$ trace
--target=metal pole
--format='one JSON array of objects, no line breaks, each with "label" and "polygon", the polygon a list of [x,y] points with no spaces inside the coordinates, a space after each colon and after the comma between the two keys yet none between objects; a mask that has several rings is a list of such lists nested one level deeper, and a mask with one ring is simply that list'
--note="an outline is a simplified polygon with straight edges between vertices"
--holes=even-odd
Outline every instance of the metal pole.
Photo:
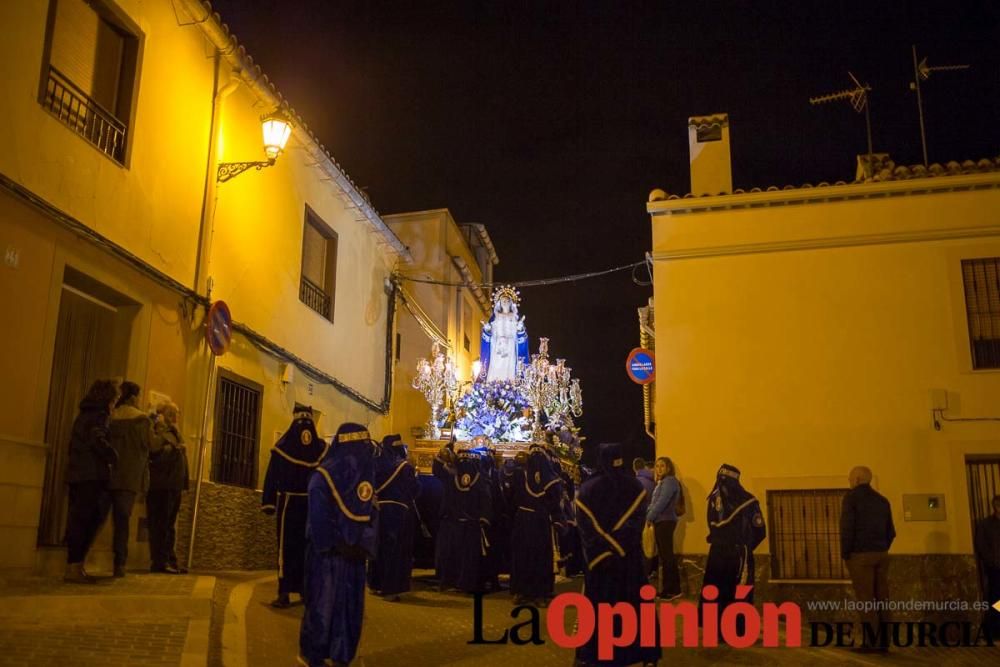
[{"label": "metal pole", "polygon": [[912,55],[914,71],[914,88],[916,92],[919,118],[920,132],[924,167],[928,167],[928,158],[925,134],[925,128],[922,107],[922,101],[920,85],[920,75],[918,67],[917,55],[915,45],[912,45]]},{"label": "metal pole", "polygon": [[192,521],[187,559],[187,567],[190,571],[192,565],[199,506],[203,477],[204,464],[207,447],[207,440],[206,436],[212,385],[216,358],[215,354],[210,353],[205,389],[205,397],[200,435],[195,497],[193,507]]},{"label": "metal pole", "polygon": [[870,105],[871,107],[870,95],[866,95],[865,104],[866,127],[867,137],[868,154],[870,157],[873,153],[873,146],[871,125],[870,116]]}]

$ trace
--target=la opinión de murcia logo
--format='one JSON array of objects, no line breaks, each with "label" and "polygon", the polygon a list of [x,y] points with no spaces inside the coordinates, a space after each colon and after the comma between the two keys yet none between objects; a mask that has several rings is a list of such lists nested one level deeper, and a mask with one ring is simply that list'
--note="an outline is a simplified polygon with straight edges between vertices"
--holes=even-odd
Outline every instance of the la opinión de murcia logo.
[{"label": "la opini\u00f3n de murcia logo", "polygon": [[[598,659],[612,660],[615,648],[634,645],[637,640],[642,647],[717,647],[721,643],[734,648],[746,648],[759,644],[766,648],[801,647],[803,637],[801,607],[793,602],[763,603],[760,610],[747,600],[753,587],[742,585],[736,588],[736,602],[727,604],[719,613],[718,588],[709,584],[702,589],[702,605],[689,601],[656,604],[656,589],[649,584],[640,589],[641,602],[637,607],[628,603],[593,603],[581,593],[570,592],[557,595],[545,611],[546,630],[554,643],[563,648],[579,648],[597,637]],[[861,623],[861,637],[853,634],[853,622],[809,622],[810,647],[894,646],[899,647],[956,647],[995,646],[987,627],[967,622],[887,622],[876,625]],[[486,638],[483,625],[482,593],[474,595],[473,639],[468,644],[544,644],[541,634],[541,614],[534,605],[519,605],[510,611],[511,619],[520,620],[497,637]],[[575,624],[571,631],[566,630],[567,611],[576,610]],[[677,636],[678,619],[680,623],[680,643]]]}]

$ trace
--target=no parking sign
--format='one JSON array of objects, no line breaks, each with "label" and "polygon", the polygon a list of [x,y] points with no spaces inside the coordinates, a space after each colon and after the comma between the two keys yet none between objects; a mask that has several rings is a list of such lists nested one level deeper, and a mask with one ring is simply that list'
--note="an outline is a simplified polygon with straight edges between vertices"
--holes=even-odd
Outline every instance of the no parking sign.
[{"label": "no parking sign", "polygon": [[209,348],[215,356],[221,356],[227,351],[232,339],[232,317],[228,306],[221,300],[213,303],[208,312],[206,320],[206,338]]},{"label": "no parking sign", "polygon": [[626,363],[626,370],[630,379],[640,385],[646,385],[652,383],[655,379],[655,356],[652,350],[641,348],[635,348],[629,353]]}]

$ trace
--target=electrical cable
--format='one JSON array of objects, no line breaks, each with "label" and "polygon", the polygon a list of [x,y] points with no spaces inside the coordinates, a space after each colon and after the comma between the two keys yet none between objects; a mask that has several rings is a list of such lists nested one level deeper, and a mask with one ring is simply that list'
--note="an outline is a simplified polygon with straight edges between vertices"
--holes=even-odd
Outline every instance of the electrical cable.
[{"label": "electrical cable", "polygon": [[[210,304],[208,299],[97,232],[0,172],[0,186],[25,203],[59,224],[72,233],[89,241],[99,248],[108,252],[157,284],[181,295],[184,300],[180,308],[186,312],[188,301],[207,309]],[[340,393],[374,411],[384,415],[389,413],[393,386],[392,333],[396,307],[397,291],[394,283],[388,302],[384,386],[384,396],[381,403],[367,397],[357,390],[309,363],[243,323],[234,321],[233,330],[241,334],[254,346],[275,358],[291,363],[317,383],[331,386]]]},{"label": "electrical cable", "polygon": [[1000,417],[973,417],[957,418],[947,417],[943,414],[944,410],[936,408],[932,410],[935,430],[941,431],[941,426],[940,421],[951,422],[1000,422]]},{"label": "electrical cable", "polygon": [[647,264],[648,260],[645,259],[641,261],[596,271],[549,278],[509,282],[498,281],[479,283],[462,283],[409,276],[397,274],[396,278],[405,281],[451,287],[478,287],[491,290],[494,286],[507,285],[518,288],[527,287],[545,286],[569,282],[573,282],[602,276],[626,270],[633,270],[642,265]]}]

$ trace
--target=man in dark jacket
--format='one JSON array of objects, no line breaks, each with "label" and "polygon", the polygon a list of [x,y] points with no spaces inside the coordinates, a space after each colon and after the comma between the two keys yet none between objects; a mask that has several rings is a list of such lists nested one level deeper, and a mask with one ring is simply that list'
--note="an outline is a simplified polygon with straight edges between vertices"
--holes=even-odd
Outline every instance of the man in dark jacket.
[{"label": "man in dark jacket", "polygon": [[108,443],[108,423],[111,411],[118,398],[118,386],[109,380],[99,380],[94,383],[80,404],[80,412],[73,424],[69,449],[69,458],[66,478],[69,486],[69,508],[66,534],[67,548],[67,567],[64,581],[71,583],[96,583],[84,570],[84,561],[95,536],[106,518],[109,507],[107,484],[117,455]]},{"label": "man in dark jacket", "polygon": [[[884,603],[888,598],[888,572],[889,566],[888,551],[895,536],[890,504],[886,498],[870,487],[873,472],[867,467],[859,466],[850,470],[849,479],[851,490],[844,496],[841,518],[841,552],[850,573],[858,603]],[[883,609],[860,612],[862,621],[870,625],[872,632],[878,633],[878,624],[886,620]],[[884,651],[884,646],[869,646],[863,630],[861,651]]]},{"label": "man in dark jacket", "polygon": [[118,460],[108,486],[111,496],[113,525],[114,577],[124,577],[128,551],[130,521],[136,495],[147,488],[148,462],[150,451],[160,447],[159,441],[154,442],[151,418],[138,408],[141,390],[138,384],[127,381],[121,385],[121,394],[117,406],[111,416],[110,431],[110,443],[117,453]]},{"label": "man in dark jacket", "polygon": [[[983,574],[986,580],[985,590],[987,599],[991,604],[1000,599],[1000,494],[993,496],[992,502],[993,514],[977,522],[975,537],[975,552],[980,561]],[[1000,639],[1000,612],[992,607],[986,611],[984,623],[994,639]]]},{"label": "man in dark jacket", "polygon": [[175,551],[175,526],[183,491],[189,487],[189,472],[185,446],[178,424],[179,410],[175,404],[168,402],[158,406],[154,431],[159,450],[151,453],[149,461],[150,481],[147,497],[147,511],[151,565],[150,571],[177,574],[185,571],[179,565]]}]

